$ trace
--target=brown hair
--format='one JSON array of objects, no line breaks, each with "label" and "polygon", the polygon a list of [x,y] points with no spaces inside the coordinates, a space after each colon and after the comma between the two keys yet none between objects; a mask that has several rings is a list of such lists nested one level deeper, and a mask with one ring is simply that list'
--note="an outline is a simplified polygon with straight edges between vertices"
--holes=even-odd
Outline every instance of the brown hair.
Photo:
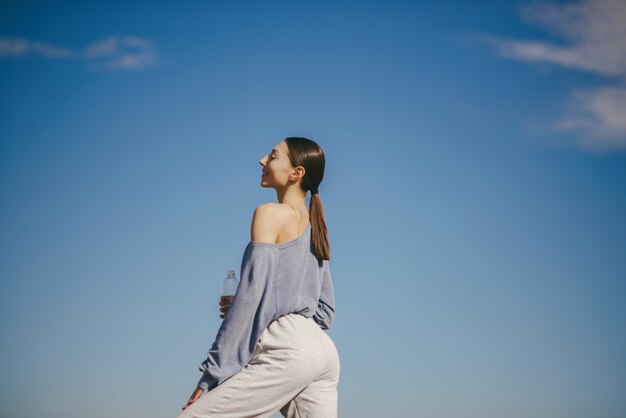
[{"label": "brown hair", "polygon": [[[325,161],[325,157],[322,149],[316,142],[307,138],[299,137],[289,137],[284,140],[287,144],[289,152],[289,158],[291,163],[294,167],[301,166],[305,168],[305,174],[300,184],[303,191],[317,191],[324,177]],[[319,193],[312,194],[310,198],[309,209],[309,214],[311,225],[311,249],[318,260],[330,260],[330,249],[324,211]]]}]

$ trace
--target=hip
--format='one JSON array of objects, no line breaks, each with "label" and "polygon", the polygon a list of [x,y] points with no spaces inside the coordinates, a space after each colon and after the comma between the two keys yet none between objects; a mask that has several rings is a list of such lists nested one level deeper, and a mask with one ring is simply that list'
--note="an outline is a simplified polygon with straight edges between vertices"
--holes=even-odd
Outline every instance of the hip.
[{"label": "hip", "polygon": [[305,317],[299,314],[292,313],[280,317],[269,324],[262,334],[256,346],[255,355],[262,352],[267,353],[283,353],[296,359],[300,358],[306,361],[311,361],[312,358],[325,359],[331,362],[338,362],[338,353],[335,344],[325,331],[321,329],[317,323],[311,318]]}]

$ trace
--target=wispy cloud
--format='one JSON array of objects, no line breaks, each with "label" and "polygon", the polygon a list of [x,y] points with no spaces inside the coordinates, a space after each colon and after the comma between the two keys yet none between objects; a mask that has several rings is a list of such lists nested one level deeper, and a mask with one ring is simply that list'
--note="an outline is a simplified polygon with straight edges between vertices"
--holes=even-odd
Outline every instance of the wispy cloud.
[{"label": "wispy cloud", "polygon": [[59,59],[72,57],[75,53],[71,50],[57,47],[41,42],[34,41],[23,38],[12,38],[0,37],[0,58],[15,57],[25,57],[31,55],[36,55],[48,58],[55,58]]},{"label": "wispy cloud", "polygon": [[81,50],[74,50],[24,38],[0,37],[0,59],[19,58],[25,58],[31,56],[38,56],[50,59],[79,59],[85,61],[89,69],[106,71],[141,70],[154,66],[158,63],[159,57],[152,43],[148,40],[133,36],[120,36],[114,35],[107,38],[91,43]]},{"label": "wispy cloud", "polygon": [[570,109],[565,117],[554,124],[556,130],[577,133],[581,144],[590,149],[605,149],[626,148],[626,0],[584,0],[579,2],[567,4],[534,3],[521,7],[521,17],[527,22],[545,27],[555,39],[538,41],[496,38],[491,38],[490,41],[496,52],[503,57],[522,61],[553,64],[565,68],[589,72],[606,78],[610,84],[604,87],[572,92]]},{"label": "wispy cloud", "polygon": [[92,61],[90,68],[114,71],[130,69],[144,69],[155,65],[158,61],[158,56],[151,42],[145,39],[137,37],[127,37],[111,36],[111,37],[95,42],[87,46],[83,52],[83,56]]},{"label": "wispy cloud", "polygon": [[556,122],[554,126],[558,131],[582,131],[588,134],[580,137],[580,143],[586,148],[592,150],[608,150],[616,148],[626,148],[626,87],[607,87],[593,90],[575,92],[570,103],[570,110],[568,116]]}]

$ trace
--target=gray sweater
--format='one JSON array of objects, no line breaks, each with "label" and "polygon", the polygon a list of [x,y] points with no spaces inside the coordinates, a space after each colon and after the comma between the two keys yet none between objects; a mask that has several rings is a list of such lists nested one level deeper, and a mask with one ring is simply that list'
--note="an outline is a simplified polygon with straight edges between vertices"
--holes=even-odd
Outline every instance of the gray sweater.
[{"label": "gray sweater", "polygon": [[318,261],[310,249],[311,224],[309,223],[301,236],[287,242],[276,244],[250,241],[245,249],[240,270],[240,282],[234,300],[219,329],[215,340],[205,361],[198,368],[204,372],[197,385],[208,391],[241,370],[251,359],[262,333],[271,322],[286,314],[295,313],[312,318],[323,329],[328,329],[332,324],[335,314],[333,286],[328,260]]}]

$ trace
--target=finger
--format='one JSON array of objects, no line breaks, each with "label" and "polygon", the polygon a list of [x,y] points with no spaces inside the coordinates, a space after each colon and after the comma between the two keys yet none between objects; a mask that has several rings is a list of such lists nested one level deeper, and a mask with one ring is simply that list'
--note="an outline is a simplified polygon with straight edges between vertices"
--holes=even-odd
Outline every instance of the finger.
[{"label": "finger", "polygon": [[184,405],[183,410],[190,406],[192,404],[196,401],[196,399],[190,398],[186,404]]}]

